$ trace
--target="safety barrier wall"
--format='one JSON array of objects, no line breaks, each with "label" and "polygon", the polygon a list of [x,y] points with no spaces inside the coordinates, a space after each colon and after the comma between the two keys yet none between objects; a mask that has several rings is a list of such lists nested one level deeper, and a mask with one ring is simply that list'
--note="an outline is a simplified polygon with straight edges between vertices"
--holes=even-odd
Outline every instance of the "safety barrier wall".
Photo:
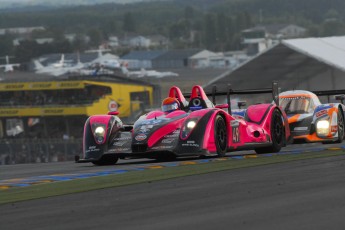
[{"label": "safety barrier wall", "polygon": [[70,161],[74,160],[74,155],[81,155],[82,151],[82,139],[69,139],[67,140],[61,139],[2,139],[0,141],[0,165],[9,164],[36,163],[42,163],[64,161]]}]

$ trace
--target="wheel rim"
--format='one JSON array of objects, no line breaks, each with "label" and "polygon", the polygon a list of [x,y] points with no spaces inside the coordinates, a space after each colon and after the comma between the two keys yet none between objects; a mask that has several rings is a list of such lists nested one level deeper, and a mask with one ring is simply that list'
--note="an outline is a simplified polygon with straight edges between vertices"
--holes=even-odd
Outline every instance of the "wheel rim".
[{"label": "wheel rim", "polygon": [[282,142],[283,138],[283,125],[281,119],[281,117],[276,114],[274,114],[274,118],[273,131],[272,137],[273,136],[275,141],[279,144]]},{"label": "wheel rim", "polygon": [[217,122],[216,131],[216,138],[217,144],[219,148],[222,152],[225,152],[226,150],[226,142],[227,136],[225,124],[223,119],[219,119]]}]

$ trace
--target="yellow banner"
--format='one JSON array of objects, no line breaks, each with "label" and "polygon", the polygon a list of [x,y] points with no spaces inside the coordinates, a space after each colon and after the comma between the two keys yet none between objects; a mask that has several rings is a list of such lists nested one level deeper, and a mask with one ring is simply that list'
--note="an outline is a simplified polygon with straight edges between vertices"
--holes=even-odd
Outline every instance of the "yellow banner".
[{"label": "yellow banner", "polygon": [[83,81],[62,81],[54,82],[56,81],[53,81],[49,82],[36,82],[6,83],[0,83],[0,91],[13,91],[34,90],[45,90],[64,89],[80,89],[85,87],[85,85]]},{"label": "yellow banner", "polygon": [[32,117],[41,116],[56,116],[77,115],[87,115],[86,111],[87,111],[86,107],[63,107],[57,108],[59,107],[56,107],[52,108],[31,108],[11,109],[0,109],[0,117],[29,117],[34,116]]}]

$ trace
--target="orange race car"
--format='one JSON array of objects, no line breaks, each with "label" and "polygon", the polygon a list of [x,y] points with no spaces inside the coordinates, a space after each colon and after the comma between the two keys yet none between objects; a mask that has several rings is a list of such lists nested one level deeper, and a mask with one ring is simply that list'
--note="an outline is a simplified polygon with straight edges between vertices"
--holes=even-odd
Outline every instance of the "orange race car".
[{"label": "orange race car", "polygon": [[[313,92],[302,90],[294,90],[280,93],[279,96],[279,104],[283,109],[288,117],[288,121],[293,139],[293,143],[309,142],[338,143],[342,142],[344,138],[344,114],[345,106],[341,103],[332,103],[322,104],[317,95],[324,96],[334,95],[340,92],[339,90],[323,91]],[[343,101],[345,97],[344,95],[336,95],[335,99]]]}]

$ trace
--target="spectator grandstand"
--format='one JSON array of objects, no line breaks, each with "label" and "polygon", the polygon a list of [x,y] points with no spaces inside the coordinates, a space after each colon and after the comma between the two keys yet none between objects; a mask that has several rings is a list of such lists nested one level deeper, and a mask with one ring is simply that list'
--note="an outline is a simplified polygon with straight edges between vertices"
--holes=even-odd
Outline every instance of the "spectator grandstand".
[{"label": "spectator grandstand", "polygon": [[0,83],[0,146],[2,150],[0,154],[0,164],[44,162],[71,160],[77,154],[81,152],[83,128],[85,121],[89,116],[97,114],[105,114],[110,111],[119,111],[121,119],[129,123],[133,122],[138,114],[143,113],[145,109],[150,109],[155,103],[154,98],[160,99],[159,88],[151,84],[145,82],[118,77],[104,75],[96,78],[88,79],[71,79],[44,81],[4,81]]}]

